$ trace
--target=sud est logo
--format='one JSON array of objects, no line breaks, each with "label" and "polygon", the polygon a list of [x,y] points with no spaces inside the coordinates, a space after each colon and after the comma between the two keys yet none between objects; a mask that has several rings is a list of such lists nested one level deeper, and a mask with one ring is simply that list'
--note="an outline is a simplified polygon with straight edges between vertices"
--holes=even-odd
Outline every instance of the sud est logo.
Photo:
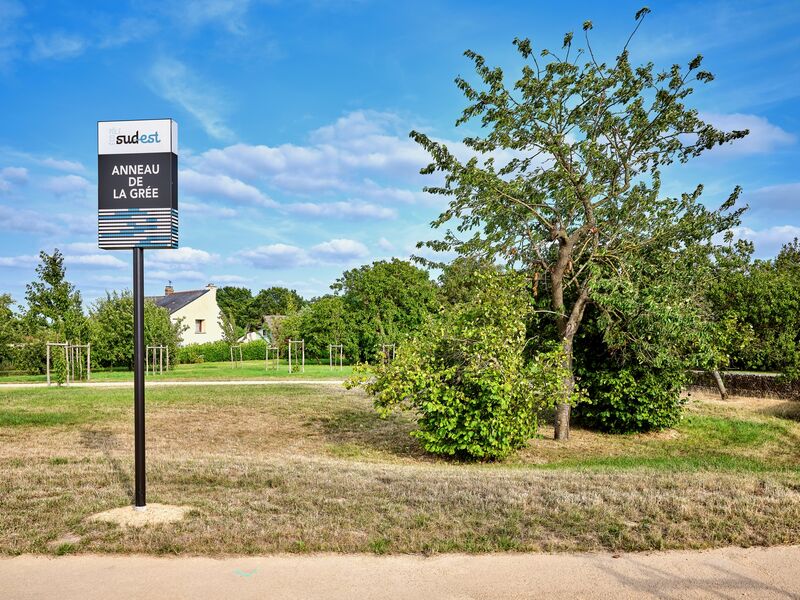
[{"label": "sud est logo", "polygon": [[129,144],[140,144],[161,143],[158,132],[147,134],[140,134],[138,130],[133,134],[128,134],[128,135],[120,133],[120,130],[111,131],[111,136],[114,144],[118,145]]}]

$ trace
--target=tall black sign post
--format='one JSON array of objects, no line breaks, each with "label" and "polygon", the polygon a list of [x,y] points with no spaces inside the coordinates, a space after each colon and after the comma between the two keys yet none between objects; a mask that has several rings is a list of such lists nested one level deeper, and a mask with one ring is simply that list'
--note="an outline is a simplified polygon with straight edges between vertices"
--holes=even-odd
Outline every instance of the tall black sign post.
[{"label": "tall black sign post", "polygon": [[178,247],[177,123],[170,119],[98,122],[98,240],[100,248],[111,250],[133,249],[134,388],[135,470],[135,509],[144,510],[146,505],[145,440],[145,378],[144,303],[144,249],[173,249]]}]

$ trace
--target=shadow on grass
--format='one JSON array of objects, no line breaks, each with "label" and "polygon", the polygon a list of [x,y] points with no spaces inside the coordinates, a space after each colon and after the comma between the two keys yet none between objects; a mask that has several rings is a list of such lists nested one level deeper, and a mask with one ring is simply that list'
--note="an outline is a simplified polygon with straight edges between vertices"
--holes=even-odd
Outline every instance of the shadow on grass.
[{"label": "shadow on grass", "polygon": [[774,405],[760,409],[759,412],[764,415],[786,419],[800,422],[800,401],[796,400],[787,400]]},{"label": "shadow on grass", "polygon": [[330,445],[329,451],[336,456],[351,458],[366,457],[375,453],[403,458],[432,459],[431,455],[426,453],[418,441],[409,435],[415,425],[412,417],[407,414],[393,414],[383,420],[372,408],[347,407],[338,409],[327,415],[314,418],[313,421],[320,426],[324,436]]},{"label": "shadow on grass", "polygon": [[83,430],[81,433],[81,445],[89,449],[101,451],[110,464],[116,478],[131,502],[134,502],[134,493],[132,480],[128,472],[122,466],[118,459],[112,455],[111,451],[116,445],[116,436],[111,432],[103,430]]}]

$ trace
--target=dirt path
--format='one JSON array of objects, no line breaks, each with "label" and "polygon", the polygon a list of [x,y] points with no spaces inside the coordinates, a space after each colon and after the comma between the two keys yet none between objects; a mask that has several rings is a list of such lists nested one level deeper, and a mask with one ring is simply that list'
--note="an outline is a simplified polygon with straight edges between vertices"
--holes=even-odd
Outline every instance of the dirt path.
[{"label": "dirt path", "polygon": [[179,599],[201,600],[215,598],[260,599],[394,599],[583,598],[800,598],[800,546],[744,549],[731,548],[700,552],[685,551],[643,554],[526,554],[411,556],[331,555],[251,557],[216,559],[199,557],[171,558],[90,555],[55,558],[28,555],[0,560],[0,587],[3,599],[16,600],[48,598],[92,600]]},{"label": "dirt path", "polygon": [[[177,380],[147,381],[145,387],[183,386],[210,386],[253,385],[342,385],[345,380],[321,379],[286,379],[254,380]],[[129,381],[87,382],[70,383],[68,388],[133,388],[133,380]],[[4,383],[0,385],[0,390],[9,389],[43,388],[56,386],[49,386],[45,383]]]}]

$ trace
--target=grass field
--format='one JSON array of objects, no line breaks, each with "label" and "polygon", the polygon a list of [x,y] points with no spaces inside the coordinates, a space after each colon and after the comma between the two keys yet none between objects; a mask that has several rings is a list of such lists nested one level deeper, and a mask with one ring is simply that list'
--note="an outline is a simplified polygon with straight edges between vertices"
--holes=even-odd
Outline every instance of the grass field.
[{"label": "grass field", "polygon": [[569,443],[555,443],[547,430],[506,463],[460,464],[436,459],[424,453],[409,433],[414,423],[407,414],[379,420],[362,391],[302,386],[202,388],[153,388],[148,393],[148,501],[195,507],[184,522],[135,530],[84,520],[90,515],[132,501],[132,402],[130,389],[0,389],[0,550],[3,554],[93,552],[220,555],[320,551],[389,553],[393,552],[633,550],[797,543],[800,538],[800,402],[694,399],[682,424],[674,430],[648,435],[612,436],[575,429]]},{"label": "grass field", "polygon": [[[181,364],[163,374],[148,374],[147,377],[154,380],[223,380],[246,379],[266,379],[283,378],[290,379],[345,378],[351,374],[352,367],[345,365],[340,371],[338,367],[331,369],[328,364],[320,365],[306,364],[305,371],[289,373],[287,361],[281,360],[277,369],[272,368],[272,362],[269,369],[265,368],[265,362],[260,360],[245,361],[236,366],[229,362],[214,362],[195,364]],[[126,381],[134,379],[132,371],[101,371],[93,371],[91,380],[96,382],[115,381]],[[0,375],[0,386],[4,383],[29,382],[46,382],[46,375]]]}]

